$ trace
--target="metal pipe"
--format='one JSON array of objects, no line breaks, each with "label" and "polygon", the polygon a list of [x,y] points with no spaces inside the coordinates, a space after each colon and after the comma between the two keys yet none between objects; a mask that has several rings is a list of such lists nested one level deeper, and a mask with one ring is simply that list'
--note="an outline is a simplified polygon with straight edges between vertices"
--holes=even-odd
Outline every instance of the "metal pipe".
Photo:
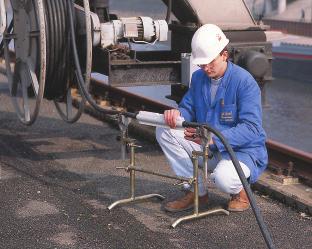
[{"label": "metal pipe", "polygon": [[145,200],[153,198],[158,198],[160,200],[164,200],[165,198],[165,197],[159,194],[146,194],[148,195],[138,196],[134,198],[136,199],[131,198],[123,199],[115,202],[108,206],[108,210],[112,210],[115,207],[122,204],[126,204],[136,202]]},{"label": "metal pipe", "polygon": [[172,7],[172,0],[168,0],[168,4],[167,9],[166,19],[165,19],[167,23],[169,23],[171,15]]},{"label": "metal pipe", "polygon": [[205,146],[203,150],[204,154],[203,152],[203,162],[204,168],[203,166],[204,170],[204,178],[206,182],[208,179],[208,161],[209,147],[207,146]]},{"label": "metal pipe", "polygon": [[[130,171],[130,179],[131,199],[134,200],[135,198],[135,171],[136,170],[132,169]],[[130,144],[131,152],[130,161],[130,165],[131,167],[135,167],[135,146],[134,144]]]},{"label": "metal pipe", "polygon": [[126,145],[127,145],[126,143],[127,131],[122,130],[121,133],[121,159],[124,160],[126,159]]},{"label": "metal pipe", "polygon": [[121,160],[125,160],[126,159],[127,149],[127,143],[128,139],[127,132],[128,134],[127,130],[125,130],[121,129],[121,136],[120,140],[121,144]]},{"label": "metal pipe", "polygon": [[208,215],[218,213],[222,213],[226,215],[229,215],[229,213],[228,211],[221,208],[217,208],[204,212],[196,214],[198,215],[193,214],[182,217],[176,220],[171,226],[173,228],[174,228],[179,224],[184,221],[192,220],[197,219],[208,216]]},{"label": "metal pipe", "polygon": [[128,166],[130,167],[125,167],[125,169],[130,170],[134,170],[140,172],[149,174],[162,177],[166,178],[173,179],[181,181],[189,182],[193,180],[192,178],[187,178],[176,176],[165,175],[165,174],[155,172],[141,168],[136,167],[132,166]]},{"label": "metal pipe", "polygon": [[194,187],[194,214],[197,215],[198,215],[199,206],[198,193],[199,193],[198,188],[198,155],[195,150],[194,152],[193,150],[192,154],[193,170],[193,175],[194,183],[193,181]]}]

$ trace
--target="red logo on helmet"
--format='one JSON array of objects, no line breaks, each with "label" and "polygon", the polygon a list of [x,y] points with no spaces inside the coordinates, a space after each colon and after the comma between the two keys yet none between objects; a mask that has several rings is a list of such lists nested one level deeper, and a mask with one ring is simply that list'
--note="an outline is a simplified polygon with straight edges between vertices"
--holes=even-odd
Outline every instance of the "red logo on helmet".
[{"label": "red logo on helmet", "polygon": [[216,34],[216,36],[219,42],[223,39],[222,38],[220,34]]}]

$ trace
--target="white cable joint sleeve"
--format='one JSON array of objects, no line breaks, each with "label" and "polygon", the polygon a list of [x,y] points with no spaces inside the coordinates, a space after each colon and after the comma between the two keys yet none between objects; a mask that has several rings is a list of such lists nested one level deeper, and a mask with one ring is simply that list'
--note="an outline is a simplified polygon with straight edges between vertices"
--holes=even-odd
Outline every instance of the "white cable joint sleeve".
[{"label": "white cable joint sleeve", "polygon": [[0,0],[0,34],[2,37],[4,30],[5,32],[6,24],[6,8],[4,0]]},{"label": "white cable joint sleeve", "polygon": [[[144,111],[140,111],[137,115],[136,118],[140,124],[159,127],[170,128],[165,122],[164,117],[164,115],[162,114],[151,112]],[[175,129],[184,129],[184,127],[182,125],[184,118],[182,117],[178,117],[177,120],[177,124]]]}]

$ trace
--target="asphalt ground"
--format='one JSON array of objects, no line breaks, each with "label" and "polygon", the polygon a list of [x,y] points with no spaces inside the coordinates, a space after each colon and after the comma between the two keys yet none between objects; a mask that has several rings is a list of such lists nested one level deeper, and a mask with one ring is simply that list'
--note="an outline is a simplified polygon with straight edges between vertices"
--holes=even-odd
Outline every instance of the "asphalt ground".
[{"label": "asphalt ground", "polygon": [[[229,216],[221,215],[214,215],[201,219],[180,224],[174,230],[169,226],[179,217],[191,213],[173,214],[165,212],[162,207],[162,203],[156,200],[117,207],[110,212],[106,208],[114,201],[129,197],[129,176],[124,170],[116,170],[116,167],[127,166],[128,161],[120,160],[120,145],[116,138],[119,133],[115,127],[84,114],[78,123],[70,125],[60,119],[52,102],[43,101],[39,118],[33,126],[27,127],[19,122],[8,97],[6,79],[2,76],[0,86],[0,218],[1,225],[0,236],[0,248],[6,249],[11,248],[122,248],[267,248],[251,210],[237,214],[232,212]],[[256,200],[267,224],[272,233],[276,248],[312,248],[312,217],[307,217],[265,196],[256,195]],[[173,186],[174,181],[149,175],[137,173],[137,194],[160,193],[167,197],[164,202],[182,194],[178,187]],[[137,165],[159,172],[171,174],[170,170],[162,153],[157,145],[140,139],[137,142],[144,147],[137,149]],[[229,196],[222,194],[210,185],[210,206],[202,209],[226,206]]]}]

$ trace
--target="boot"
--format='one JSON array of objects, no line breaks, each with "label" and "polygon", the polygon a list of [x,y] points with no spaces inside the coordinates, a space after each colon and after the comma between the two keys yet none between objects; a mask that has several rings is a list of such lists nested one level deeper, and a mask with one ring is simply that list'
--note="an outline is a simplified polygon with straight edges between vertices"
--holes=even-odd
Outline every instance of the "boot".
[{"label": "boot", "polygon": [[[189,191],[185,194],[185,196],[177,200],[170,202],[167,203],[164,207],[165,210],[171,212],[179,212],[187,210],[194,208],[194,198],[195,196],[193,192]],[[207,194],[203,196],[199,196],[199,205],[209,204],[208,203],[208,194]]]},{"label": "boot", "polygon": [[231,199],[228,204],[228,211],[236,212],[240,212],[244,211],[248,209],[250,205],[247,195],[244,189],[242,189],[238,194],[232,195],[231,194]]}]

